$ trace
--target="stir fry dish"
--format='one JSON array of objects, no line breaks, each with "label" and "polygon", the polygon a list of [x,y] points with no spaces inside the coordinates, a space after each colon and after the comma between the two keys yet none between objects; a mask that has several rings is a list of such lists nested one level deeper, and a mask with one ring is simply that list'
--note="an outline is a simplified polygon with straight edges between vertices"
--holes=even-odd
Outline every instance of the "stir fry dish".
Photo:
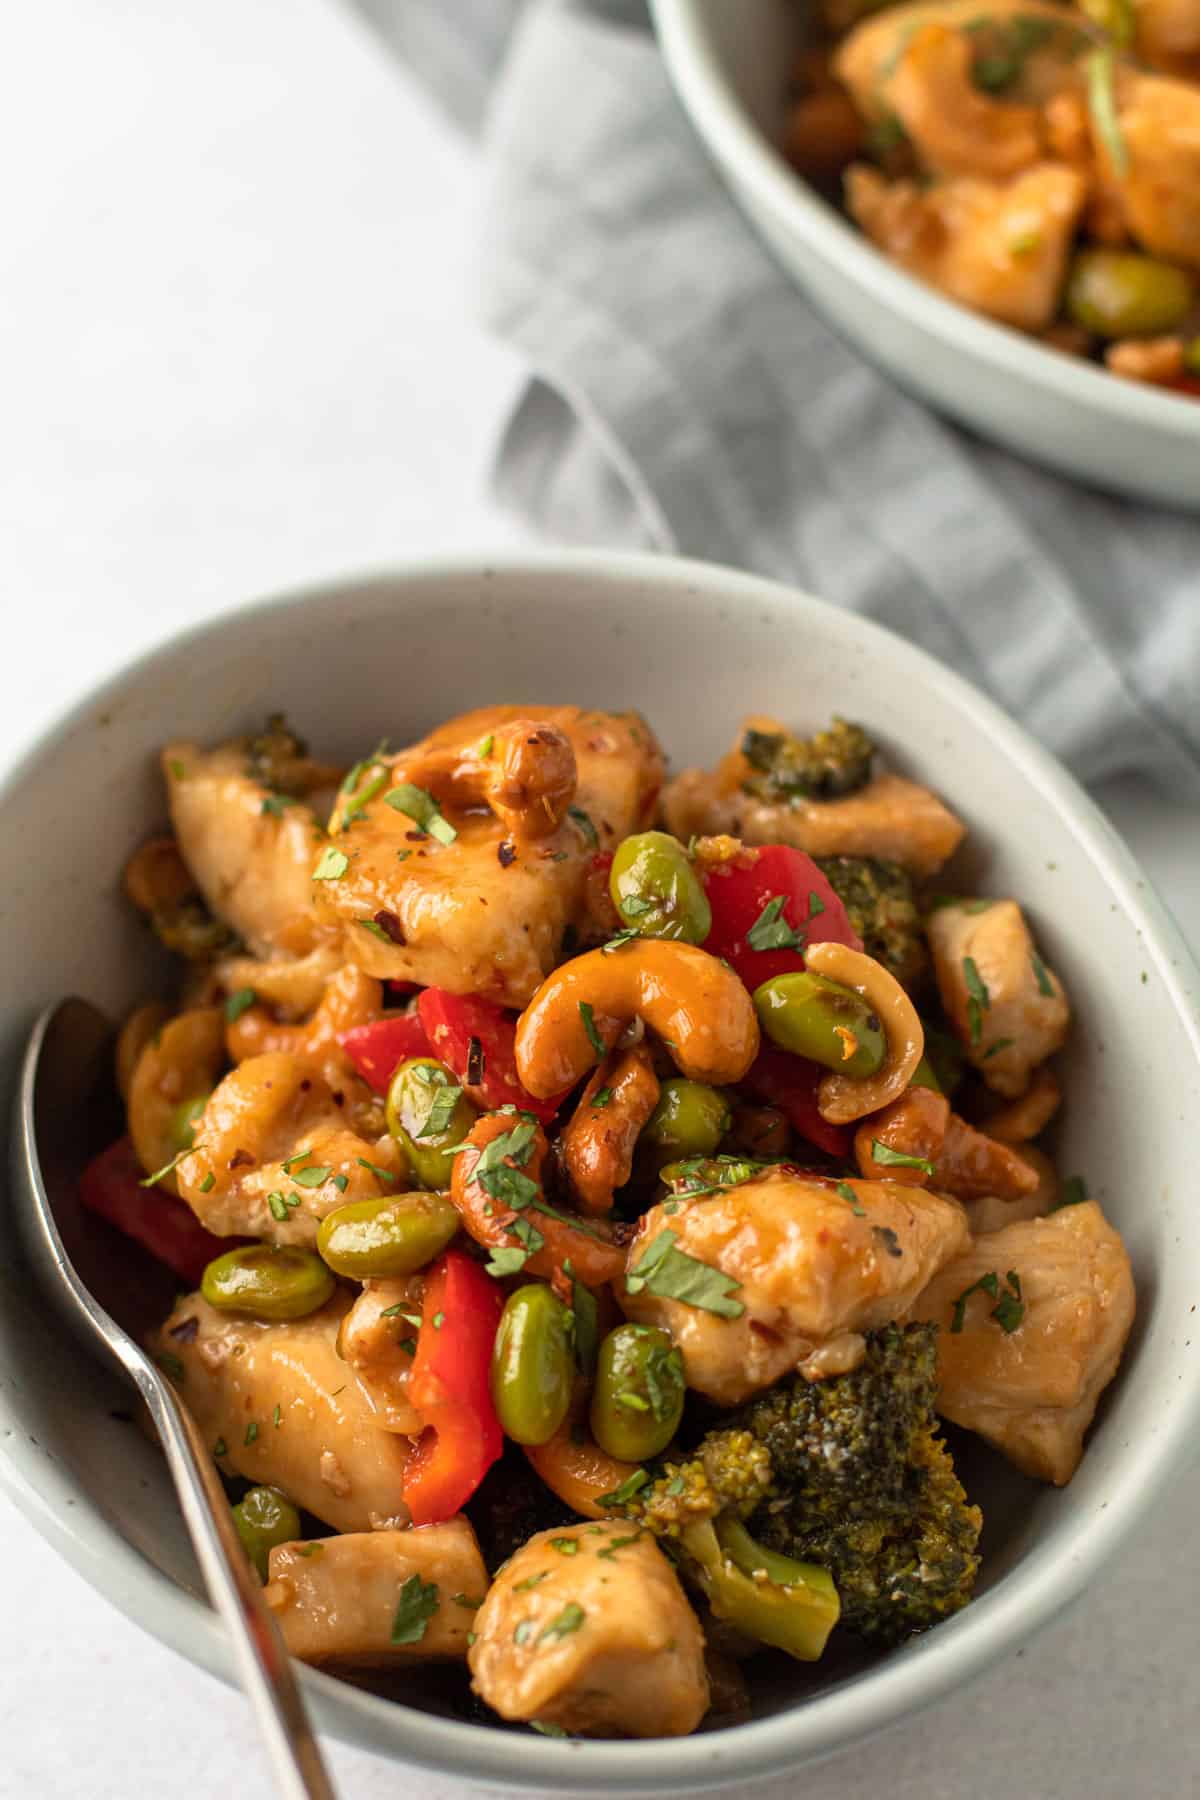
[{"label": "stir fry dish", "polygon": [[1077,1175],[1063,1180],[1041,1140],[1063,1099],[1053,1060],[1069,1035],[1070,1003],[1015,897],[943,891],[965,825],[931,791],[884,765],[867,730],[839,719],[807,739],[773,718],[749,718],[719,767],[667,777],[660,744],[641,717],[562,707],[483,707],[396,751],[382,743],[348,771],[317,761],[283,721],[217,748],[177,741],[161,755],[171,829],[135,851],[125,890],[178,968],[175,1003],[148,999],[122,1026],[116,1057],[129,1130],[85,1171],[84,1205],[171,1270],[180,1293],[150,1344],[210,1443],[246,1550],[292,1654],[339,1670],[458,1663],[471,1716],[561,1735],[669,1736],[750,1716],[759,1653],[817,1662],[834,1634],[887,1650],[969,1604],[980,1566],[981,1514],[960,1480],[940,1422],[975,1433],[1037,1481],[1067,1483],[1132,1325],[1135,1287],[1125,1246]]},{"label": "stir fry dish", "polygon": [[901,267],[970,308],[1075,356],[1097,359],[1118,376],[1200,396],[1200,2],[1193,0],[910,0],[895,6],[872,0],[819,0],[809,45],[798,60],[783,146],[795,168],[837,199],[871,242]]}]

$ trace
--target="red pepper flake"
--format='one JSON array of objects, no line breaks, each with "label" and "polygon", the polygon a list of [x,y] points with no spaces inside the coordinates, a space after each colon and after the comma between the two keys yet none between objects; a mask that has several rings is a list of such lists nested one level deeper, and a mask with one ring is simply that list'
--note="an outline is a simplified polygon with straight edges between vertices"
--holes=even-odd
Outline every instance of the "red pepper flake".
[{"label": "red pepper flake", "polygon": [[502,867],[509,867],[515,862],[517,853],[515,845],[506,841],[500,844],[497,851],[498,859]]},{"label": "red pepper flake", "polygon": [[396,914],[388,909],[380,909],[373,915],[373,921],[394,944],[402,946],[406,943],[406,938],[399,920]]}]

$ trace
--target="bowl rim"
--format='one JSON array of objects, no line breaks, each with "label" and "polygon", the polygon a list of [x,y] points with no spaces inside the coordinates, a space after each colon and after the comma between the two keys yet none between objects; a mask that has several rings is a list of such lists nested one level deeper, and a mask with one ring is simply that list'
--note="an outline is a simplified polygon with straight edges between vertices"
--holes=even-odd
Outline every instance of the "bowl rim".
[{"label": "bowl rim", "polygon": [[[1200,1359],[1188,1364],[1181,1354],[1159,1427],[1126,1456],[1101,1510],[1073,1530],[1067,1555],[1033,1547],[1020,1566],[961,1613],[872,1668],[788,1711],[722,1731],[679,1738],[619,1742],[548,1739],[442,1717],[373,1695],[311,1668],[300,1675],[321,1728],[361,1748],[460,1778],[512,1790],[635,1795],[740,1785],[847,1750],[977,1676],[1060,1613],[1128,1538],[1166,1476],[1187,1457],[1200,1413]],[[1132,854],[1094,803],[1060,764],[970,682],[888,629],[779,582],[713,564],[638,552],[506,550],[493,555],[452,554],[315,582],[224,610],[185,630],[164,633],[55,715],[0,773],[0,807],[72,730],[183,659],[191,647],[216,632],[373,589],[506,578],[511,581],[551,578],[562,584],[561,605],[595,604],[594,582],[619,590],[705,592],[738,604],[782,603],[843,633],[847,627],[892,661],[901,677],[968,710],[987,753],[1007,758],[1058,817],[1142,935],[1142,950],[1200,1063],[1200,1007],[1188,994],[1181,971],[1197,972],[1187,946]],[[22,1418],[0,1389],[0,1485],[48,1541],[127,1617],[232,1686],[237,1680],[215,1613],[154,1566],[93,1505],[80,1506],[75,1482],[26,1444]]]},{"label": "bowl rim", "polygon": [[1036,383],[1062,401],[1090,410],[1112,425],[1136,424],[1160,430],[1194,447],[1200,428],[1200,402],[1190,397],[1117,377],[1093,364],[1058,352],[941,294],[888,259],[820,197],[746,113],[709,41],[703,0],[648,0],[668,73],[690,121],[720,167],[744,184],[780,225],[806,241],[848,281],[871,292],[908,323],[939,338],[1009,378]]}]

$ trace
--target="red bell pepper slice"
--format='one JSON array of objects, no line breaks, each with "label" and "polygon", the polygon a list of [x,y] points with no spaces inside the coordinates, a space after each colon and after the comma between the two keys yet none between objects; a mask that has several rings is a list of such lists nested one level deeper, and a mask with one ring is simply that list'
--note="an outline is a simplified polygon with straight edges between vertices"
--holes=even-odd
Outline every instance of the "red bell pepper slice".
[{"label": "red bell pepper slice", "polygon": [[493,1346],[505,1299],[499,1284],[464,1252],[449,1250],[432,1265],[425,1279],[422,1320],[407,1394],[426,1424],[404,1478],[404,1497],[416,1526],[450,1519],[459,1512],[503,1450],[503,1434],[490,1393],[490,1371]]},{"label": "red bell pepper slice", "polygon": [[840,899],[810,856],[789,846],[769,846],[759,849],[755,860],[743,866],[728,864],[709,870],[704,883],[712,914],[712,926],[703,948],[729,962],[750,990],[774,976],[804,969],[802,947],[794,946],[757,950],[748,943],[748,936],[771,903],[781,898],[783,903],[765,927],[778,926],[777,936],[788,928],[804,941],[841,943],[861,952],[863,943],[853,929]]},{"label": "red bell pepper slice", "polygon": [[747,1094],[781,1110],[796,1131],[814,1145],[838,1157],[849,1158],[852,1134],[848,1128],[830,1124],[818,1111],[817,1092],[820,1080],[827,1071],[815,1062],[767,1044],[762,1048],[740,1085]]},{"label": "red bell pepper slice", "polygon": [[[529,1094],[518,1079],[515,1055],[516,1018],[494,1002],[474,996],[460,996],[438,987],[425,988],[416,1005],[433,1054],[450,1069],[470,1097],[482,1109],[491,1111],[510,1104],[531,1113],[544,1125],[552,1121],[564,1095],[541,1100]],[[472,1039],[479,1047],[472,1057]]]},{"label": "red bell pepper slice", "polygon": [[429,1056],[433,1053],[423,1025],[415,1011],[381,1018],[352,1028],[341,1034],[338,1041],[358,1072],[377,1093],[386,1094],[392,1076],[401,1063],[413,1057]]},{"label": "red bell pepper slice", "polygon": [[119,1139],[89,1163],[79,1180],[80,1203],[137,1242],[191,1287],[197,1286],[208,1262],[249,1239],[216,1237],[205,1229],[184,1201],[158,1187],[142,1188],[143,1171],[128,1137]]}]

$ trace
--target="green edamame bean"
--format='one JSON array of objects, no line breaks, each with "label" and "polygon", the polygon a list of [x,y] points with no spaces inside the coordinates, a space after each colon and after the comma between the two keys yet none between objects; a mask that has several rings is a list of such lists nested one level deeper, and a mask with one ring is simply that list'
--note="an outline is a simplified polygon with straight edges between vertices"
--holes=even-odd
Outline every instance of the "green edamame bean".
[{"label": "green edamame bean", "polygon": [[209,1090],[177,1104],[171,1116],[170,1133],[172,1151],[176,1154],[191,1148],[194,1140],[195,1125],[203,1113],[210,1096]]},{"label": "green edamame bean", "polygon": [[506,1301],[494,1345],[491,1368],[491,1391],[500,1423],[509,1437],[522,1444],[539,1445],[549,1441],[563,1422],[570,1402],[574,1373],[571,1312],[545,1283],[529,1283],[514,1291]]},{"label": "green edamame bean", "polygon": [[271,1322],[301,1318],[321,1308],[331,1296],[335,1287],[334,1276],[315,1253],[298,1247],[255,1244],[232,1249],[208,1264],[201,1279],[201,1295],[215,1308]]},{"label": "green edamame bean", "polygon": [[448,1067],[432,1058],[412,1058],[401,1064],[392,1078],[387,1099],[386,1114],[389,1131],[405,1153],[417,1184],[429,1190],[448,1190],[451,1180],[453,1157],[445,1153],[447,1148],[463,1141],[479,1116]]},{"label": "green edamame bean", "polygon": [[700,945],[707,937],[711,926],[711,911],[705,891],[681,843],[664,832],[651,831],[626,838],[617,849],[610,874],[610,894],[623,924],[645,936],[662,937]]},{"label": "green edamame bean", "polygon": [[703,1083],[680,1077],[664,1082],[655,1108],[641,1134],[647,1141],[669,1153],[672,1158],[712,1155],[730,1125],[731,1111],[729,1101],[721,1090]]},{"label": "green edamame bean", "polygon": [[350,1202],[324,1217],[318,1228],[318,1250],[325,1263],[338,1274],[360,1280],[408,1275],[426,1266],[450,1243],[460,1227],[460,1215],[447,1197],[435,1192],[420,1191]]},{"label": "green edamame bean", "polygon": [[674,1436],[681,1419],[686,1391],[682,1359],[666,1331],[628,1322],[608,1333],[600,1348],[590,1411],[591,1434],[603,1450],[621,1460],[639,1463],[662,1452]]},{"label": "green edamame bean", "polygon": [[279,1489],[271,1486],[261,1486],[250,1489],[239,1503],[233,1506],[232,1515],[238,1535],[247,1554],[265,1584],[268,1578],[268,1559],[270,1550],[283,1544],[296,1541],[301,1537],[301,1522],[297,1509]]},{"label": "green edamame bean", "polygon": [[888,1044],[879,1020],[859,994],[843,985],[807,971],[776,975],[756,988],[752,998],[764,1032],[777,1046],[857,1079],[876,1074],[886,1058]]},{"label": "green edamame bean", "polygon": [[1158,259],[1132,252],[1103,249],[1079,250],[1071,263],[1065,294],[1066,310],[1073,321],[1103,338],[1150,337],[1174,331],[1190,310],[1196,298],[1196,283],[1185,270]]}]

